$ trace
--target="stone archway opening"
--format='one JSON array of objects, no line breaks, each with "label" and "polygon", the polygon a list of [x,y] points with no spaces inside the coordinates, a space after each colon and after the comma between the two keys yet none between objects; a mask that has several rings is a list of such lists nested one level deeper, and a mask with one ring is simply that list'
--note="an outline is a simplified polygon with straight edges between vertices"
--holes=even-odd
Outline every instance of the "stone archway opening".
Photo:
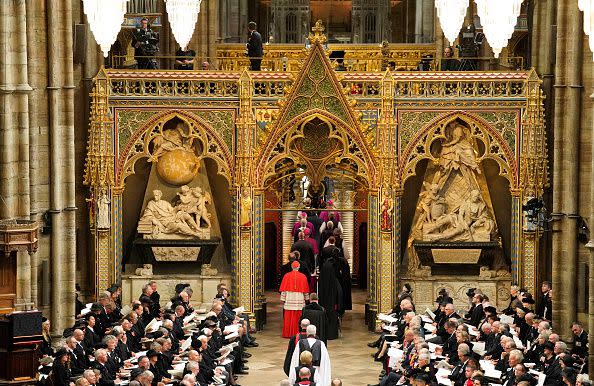
[{"label": "stone archway opening", "polygon": [[[369,185],[359,162],[343,155],[350,152],[344,129],[331,119],[313,114],[290,129],[291,134],[284,142],[284,152],[276,157],[275,162],[269,165],[270,171],[263,184],[266,197],[265,218],[266,218],[265,231],[265,288],[274,289],[280,284],[281,266],[288,261],[288,255],[295,240],[293,229],[297,220],[298,212],[307,210],[308,217],[317,229],[314,238],[320,251],[326,241],[320,238],[319,228],[321,224],[320,213],[327,212],[340,218],[345,256],[350,266],[353,285],[367,288],[367,254],[361,250],[360,245],[368,245],[365,232],[362,241],[359,229],[367,229],[367,199]],[[331,202],[335,209],[324,208]]]}]

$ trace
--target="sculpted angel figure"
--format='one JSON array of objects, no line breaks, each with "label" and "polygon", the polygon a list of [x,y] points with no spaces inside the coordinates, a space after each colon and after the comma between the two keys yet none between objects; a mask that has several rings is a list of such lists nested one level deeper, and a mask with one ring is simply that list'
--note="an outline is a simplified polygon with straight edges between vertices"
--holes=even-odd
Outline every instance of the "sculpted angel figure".
[{"label": "sculpted angel figure", "polygon": [[425,223],[432,223],[443,213],[437,213],[435,208],[436,204],[444,205],[445,201],[443,197],[439,195],[439,187],[436,183],[430,184],[424,181],[423,185],[427,188],[424,192],[420,193],[420,197],[417,209],[419,216],[415,228],[420,230]]},{"label": "sculpted angel figure", "polygon": [[192,189],[192,194],[196,200],[196,221],[199,225],[201,219],[205,221],[207,228],[210,228],[211,226],[210,214],[209,214],[205,205],[210,202],[211,198],[210,194],[207,192],[203,193],[201,187],[196,187]]},{"label": "sculpted angel figure", "polygon": [[162,133],[156,136],[153,140],[153,144],[154,146],[152,154],[149,160],[150,162],[158,160],[160,156],[167,152],[178,149],[181,149],[186,151],[193,152],[192,148],[193,144],[194,138],[187,134],[185,129],[186,125],[180,122],[175,128],[162,131]]}]

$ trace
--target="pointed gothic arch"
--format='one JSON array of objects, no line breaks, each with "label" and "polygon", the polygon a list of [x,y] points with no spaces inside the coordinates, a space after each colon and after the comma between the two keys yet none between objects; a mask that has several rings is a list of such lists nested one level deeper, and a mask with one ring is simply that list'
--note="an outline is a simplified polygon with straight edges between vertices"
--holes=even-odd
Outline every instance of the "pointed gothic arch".
[{"label": "pointed gothic arch", "polygon": [[296,139],[304,137],[302,125],[316,118],[328,123],[331,128],[328,138],[337,140],[341,145],[340,150],[335,153],[334,163],[349,162],[356,166],[358,175],[368,188],[375,188],[378,183],[378,174],[375,150],[363,128],[358,114],[353,109],[354,101],[348,99],[334,71],[321,43],[317,41],[313,45],[310,52],[297,78],[283,103],[271,130],[267,133],[257,154],[254,172],[254,179],[256,186],[263,187],[267,180],[274,174],[276,162],[284,158],[297,160],[297,154],[291,150],[291,145]]},{"label": "pointed gothic arch", "polygon": [[416,165],[425,158],[432,162],[438,162],[438,157],[432,154],[431,147],[434,142],[445,137],[445,129],[451,122],[459,120],[468,125],[472,139],[482,144],[483,152],[476,158],[479,163],[486,159],[493,159],[499,165],[499,174],[508,180],[512,190],[517,188],[519,184],[519,174],[515,156],[511,146],[503,137],[500,132],[495,129],[487,122],[481,118],[463,111],[454,111],[440,115],[427,124],[424,128],[417,133],[401,152],[399,171],[399,178],[401,186],[411,177],[416,175]]},{"label": "pointed gothic arch", "polygon": [[200,159],[209,158],[215,161],[217,165],[217,173],[225,177],[230,184],[233,167],[233,163],[230,150],[216,131],[201,118],[187,110],[170,110],[157,114],[136,130],[119,153],[116,162],[116,186],[124,186],[125,178],[135,173],[134,168],[137,160],[151,157],[151,141],[162,131],[165,124],[175,118],[179,119],[188,125],[189,135],[199,141],[202,151],[198,156]]}]

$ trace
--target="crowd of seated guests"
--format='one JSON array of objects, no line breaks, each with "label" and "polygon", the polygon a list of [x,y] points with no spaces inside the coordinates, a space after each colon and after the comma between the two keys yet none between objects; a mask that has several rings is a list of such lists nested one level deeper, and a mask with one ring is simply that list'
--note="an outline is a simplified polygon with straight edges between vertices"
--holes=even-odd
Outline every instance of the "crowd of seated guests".
[{"label": "crowd of seated guests", "polygon": [[511,288],[511,299],[506,309],[497,310],[486,295],[476,288],[470,289],[467,294],[471,304],[468,310],[456,312],[456,306],[444,288],[439,292],[434,310],[428,309],[423,312],[415,309],[411,289],[407,284],[399,296],[399,302],[389,315],[380,314],[379,319],[383,321],[381,334],[377,340],[367,345],[376,349],[375,360],[382,363],[383,368],[379,376],[380,386],[409,385],[483,386],[497,384],[508,386],[524,386],[591,385],[587,372],[588,336],[582,325],[576,321],[572,326],[573,340],[569,347],[551,327],[551,283],[543,282],[541,304],[534,310],[535,301],[530,293],[515,286]]},{"label": "crowd of seated guests", "polygon": [[99,296],[98,301],[80,310],[74,325],[64,331],[64,342],[56,347],[52,344],[49,320],[43,320],[43,342],[40,346],[41,360],[39,383],[44,385],[63,386],[110,386],[129,384],[133,386],[160,386],[173,383],[185,386],[237,385],[238,375],[247,374],[246,359],[252,356],[245,349],[258,346],[251,334],[249,320],[240,307],[235,309],[228,303],[229,291],[226,285],[222,283],[217,287],[218,292],[209,310],[194,310],[190,301],[193,292],[188,284],[181,283],[175,287],[175,295],[165,307],[161,307],[160,295],[157,291],[157,282],[151,281],[144,286],[141,295],[129,305],[122,307],[121,298],[121,287],[115,285]]}]

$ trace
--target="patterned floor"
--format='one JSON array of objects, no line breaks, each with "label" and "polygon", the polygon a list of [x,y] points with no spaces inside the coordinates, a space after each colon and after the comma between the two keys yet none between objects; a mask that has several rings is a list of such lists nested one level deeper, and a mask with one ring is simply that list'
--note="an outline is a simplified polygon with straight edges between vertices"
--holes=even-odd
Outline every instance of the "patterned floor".
[{"label": "patterned floor", "polygon": [[[364,306],[366,293],[363,291],[353,290],[353,310],[347,312],[344,319],[341,338],[328,342],[328,348],[331,359],[332,369],[332,377],[342,378],[344,386],[358,386],[377,383],[379,373],[381,369],[380,364],[372,360],[371,355],[374,351],[366,346],[366,343],[371,341],[377,337],[367,331],[367,327],[364,323]],[[252,356],[249,361],[249,375],[241,376],[237,381],[243,386],[277,386],[279,381],[286,378],[282,368],[287,346],[287,340],[281,337],[282,312],[278,293],[271,292],[266,294],[268,305],[267,323],[264,330],[259,332],[255,335],[260,347],[248,349]]]}]

